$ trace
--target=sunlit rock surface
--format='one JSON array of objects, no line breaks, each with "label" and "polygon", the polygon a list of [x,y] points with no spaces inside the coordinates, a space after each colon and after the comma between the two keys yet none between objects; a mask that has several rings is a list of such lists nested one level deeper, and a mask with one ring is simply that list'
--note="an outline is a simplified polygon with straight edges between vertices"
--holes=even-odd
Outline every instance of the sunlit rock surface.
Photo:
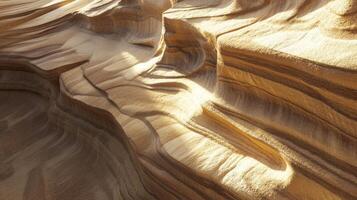
[{"label": "sunlit rock surface", "polygon": [[275,0],[74,0],[0,0],[0,199],[7,200],[138,200],[151,199],[212,200],[239,199],[328,200],[357,199],[357,3],[353,0]]}]

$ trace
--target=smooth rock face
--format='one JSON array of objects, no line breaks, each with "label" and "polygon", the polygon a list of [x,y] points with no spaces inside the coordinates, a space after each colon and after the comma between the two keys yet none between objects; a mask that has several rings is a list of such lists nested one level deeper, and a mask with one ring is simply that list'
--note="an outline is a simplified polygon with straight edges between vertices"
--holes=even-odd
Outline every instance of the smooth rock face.
[{"label": "smooth rock face", "polygon": [[0,0],[0,200],[140,200],[144,199],[219,200],[231,199],[324,200],[357,199],[357,3],[353,0],[273,0],[17,0]]}]

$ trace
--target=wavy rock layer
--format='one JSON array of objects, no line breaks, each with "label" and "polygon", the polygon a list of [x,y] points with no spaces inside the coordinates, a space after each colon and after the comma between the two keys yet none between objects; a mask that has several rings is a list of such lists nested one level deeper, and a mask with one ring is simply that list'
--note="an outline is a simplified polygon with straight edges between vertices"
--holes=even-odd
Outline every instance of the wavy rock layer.
[{"label": "wavy rock layer", "polygon": [[13,0],[0,2],[0,199],[67,199],[190,199],[194,200],[245,199],[357,199],[357,24],[357,3],[352,0],[319,1],[183,0]]}]

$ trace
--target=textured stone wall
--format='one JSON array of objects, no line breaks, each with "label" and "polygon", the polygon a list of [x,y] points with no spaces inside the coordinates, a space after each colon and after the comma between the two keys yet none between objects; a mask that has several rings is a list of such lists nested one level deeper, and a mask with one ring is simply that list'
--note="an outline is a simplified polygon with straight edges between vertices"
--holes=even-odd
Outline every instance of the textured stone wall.
[{"label": "textured stone wall", "polygon": [[188,200],[259,199],[320,200],[357,199],[357,3],[353,0],[180,0],[0,0],[0,199],[9,200],[107,200],[175,199]]}]

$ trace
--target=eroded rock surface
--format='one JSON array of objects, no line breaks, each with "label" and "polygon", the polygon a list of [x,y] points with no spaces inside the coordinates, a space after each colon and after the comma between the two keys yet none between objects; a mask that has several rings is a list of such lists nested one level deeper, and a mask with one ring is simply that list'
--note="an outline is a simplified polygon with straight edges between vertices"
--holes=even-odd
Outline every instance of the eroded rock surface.
[{"label": "eroded rock surface", "polygon": [[143,199],[183,199],[187,200],[252,199],[330,200],[357,199],[357,3],[353,0],[316,1],[300,0],[293,1],[245,0],[12,0],[0,2],[0,199],[12,200],[23,199],[27,200],[58,199],[70,200]]}]

